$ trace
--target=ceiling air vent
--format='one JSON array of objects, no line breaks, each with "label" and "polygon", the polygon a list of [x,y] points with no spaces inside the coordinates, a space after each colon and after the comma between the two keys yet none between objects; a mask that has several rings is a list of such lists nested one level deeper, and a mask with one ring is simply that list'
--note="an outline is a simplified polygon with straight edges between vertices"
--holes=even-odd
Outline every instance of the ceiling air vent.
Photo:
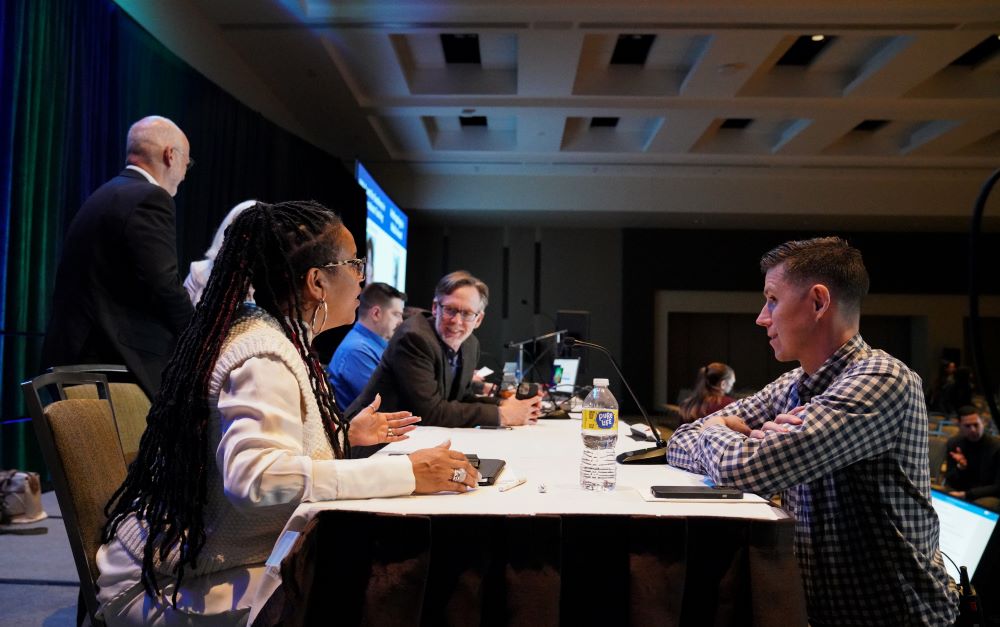
[{"label": "ceiling air vent", "polygon": [[990,58],[1000,50],[1000,36],[992,35],[974,47],[952,62],[950,66],[958,66],[971,68]]},{"label": "ceiling air vent", "polygon": [[823,50],[835,39],[835,37],[819,35],[805,35],[797,38],[795,42],[776,63],[776,65],[783,66],[791,66],[806,67],[810,65],[820,53]]},{"label": "ceiling air vent", "polygon": [[616,127],[619,121],[619,117],[592,117],[590,123],[590,128],[612,128]]},{"label": "ceiling air vent", "polygon": [[652,34],[623,34],[618,36],[617,42],[614,49],[610,63],[613,65],[644,65],[656,36]]},{"label": "ceiling air vent", "polygon": [[873,132],[882,128],[888,124],[889,120],[869,119],[861,122],[854,127],[852,131],[867,132]]},{"label": "ceiling air vent", "polygon": [[481,64],[479,41],[477,34],[441,34],[440,39],[446,63],[451,64]]},{"label": "ceiling air vent", "polygon": [[729,118],[724,120],[720,126],[721,129],[746,129],[754,120],[747,118]]}]

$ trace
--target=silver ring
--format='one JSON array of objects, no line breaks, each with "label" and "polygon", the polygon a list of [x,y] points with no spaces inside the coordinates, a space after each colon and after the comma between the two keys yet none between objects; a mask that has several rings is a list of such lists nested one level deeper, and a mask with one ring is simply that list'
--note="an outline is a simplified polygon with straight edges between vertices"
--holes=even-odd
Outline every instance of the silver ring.
[{"label": "silver ring", "polygon": [[458,483],[464,483],[467,476],[467,471],[463,468],[457,468],[453,470],[452,481]]}]

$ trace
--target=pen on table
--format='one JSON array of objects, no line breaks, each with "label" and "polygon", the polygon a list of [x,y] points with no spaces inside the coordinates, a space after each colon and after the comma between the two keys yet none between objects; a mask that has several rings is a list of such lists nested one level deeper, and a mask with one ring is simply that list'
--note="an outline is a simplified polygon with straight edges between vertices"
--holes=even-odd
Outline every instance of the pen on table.
[{"label": "pen on table", "polygon": [[526,483],[526,478],[518,478],[520,479],[511,480],[507,482],[502,482],[499,488],[499,492],[504,492],[512,489]]}]

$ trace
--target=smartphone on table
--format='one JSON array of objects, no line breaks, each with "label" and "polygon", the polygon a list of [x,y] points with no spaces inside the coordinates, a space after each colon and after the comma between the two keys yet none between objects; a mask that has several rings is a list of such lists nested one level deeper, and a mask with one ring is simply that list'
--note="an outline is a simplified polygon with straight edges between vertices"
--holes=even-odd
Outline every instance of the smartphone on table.
[{"label": "smartphone on table", "polygon": [[654,497],[658,498],[673,499],[743,499],[743,494],[739,489],[724,487],[694,486],[651,486],[651,491]]}]

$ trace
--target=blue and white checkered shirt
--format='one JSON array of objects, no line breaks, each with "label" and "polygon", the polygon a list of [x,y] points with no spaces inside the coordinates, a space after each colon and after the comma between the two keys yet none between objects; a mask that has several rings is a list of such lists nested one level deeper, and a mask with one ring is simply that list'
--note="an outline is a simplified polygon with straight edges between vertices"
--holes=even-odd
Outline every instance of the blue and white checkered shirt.
[{"label": "blue and white checkered shirt", "polygon": [[958,592],[945,571],[939,549],[939,521],[930,501],[927,416],[920,377],[888,353],[870,348],[858,334],[842,346],[810,377],[800,367],[786,373],[760,391],[712,415],[738,415],[753,429],[800,405],[802,424],[782,433],[769,431],[763,440],[751,439],[720,425],[702,427],[707,417],[678,429],[668,443],[667,463],[711,477],[718,485],[731,486],[767,496],[783,490],[783,502],[796,519],[795,550],[803,577],[810,621],[814,625],[950,625],[957,616]]}]

